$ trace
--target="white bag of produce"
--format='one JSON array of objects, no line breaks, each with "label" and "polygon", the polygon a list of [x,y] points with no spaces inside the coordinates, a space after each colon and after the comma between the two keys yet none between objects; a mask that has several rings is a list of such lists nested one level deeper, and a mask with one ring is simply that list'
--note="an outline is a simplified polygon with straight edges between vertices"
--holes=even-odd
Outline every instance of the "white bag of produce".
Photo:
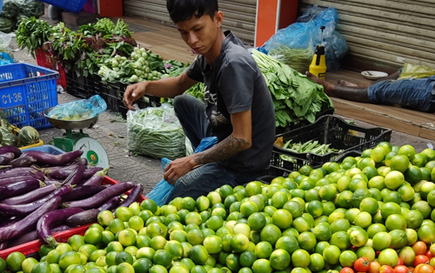
[{"label": "white bag of produce", "polygon": [[147,107],[147,108],[134,111],[127,111],[127,148],[131,151],[138,154],[150,156],[156,158],[160,158],[165,157],[172,160],[186,155],[186,137],[172,106],[168,104],[163,104],[159,107]]}]

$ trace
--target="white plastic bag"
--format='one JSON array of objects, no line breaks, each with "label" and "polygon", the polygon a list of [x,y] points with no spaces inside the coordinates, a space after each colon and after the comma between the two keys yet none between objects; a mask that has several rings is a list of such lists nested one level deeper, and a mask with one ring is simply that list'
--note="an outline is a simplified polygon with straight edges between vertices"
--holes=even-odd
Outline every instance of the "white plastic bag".
[{"label": "white plastic bag", "polygon": [[186,155],[186,144],[184,132],[172,106],[168,104],[163,104],[159,107],[147,107],[147,108],[134,111],[127,111],[127,148],[131,151],[143,155],[147,155],[158,159],[165,157],[172,160]]}]

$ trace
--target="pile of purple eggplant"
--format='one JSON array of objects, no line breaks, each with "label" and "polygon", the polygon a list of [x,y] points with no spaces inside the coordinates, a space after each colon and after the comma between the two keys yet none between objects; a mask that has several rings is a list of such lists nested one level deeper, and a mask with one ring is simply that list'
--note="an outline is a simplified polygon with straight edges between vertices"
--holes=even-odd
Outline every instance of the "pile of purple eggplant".
[{"label": "pile of purple eggplant", "polygon": [[81,157],[82,151],[78,150],[55,155],[36,150],[24,152],[14,146],[2,146],[0,150],[0,250],[12,247],[32,240],[39,239],[43,242],[50,245],[56,245],[56,241],[52,236],[52,232],[65,230],[75,227],[96,222],[98,213],[103,210],[109,210],[113,211],[120,206],[128,206],[139,199],[143,191],[143,185],[130,182],[124,182],[111,185],[102,184],[108,169],[88,165],[87,160]]}]

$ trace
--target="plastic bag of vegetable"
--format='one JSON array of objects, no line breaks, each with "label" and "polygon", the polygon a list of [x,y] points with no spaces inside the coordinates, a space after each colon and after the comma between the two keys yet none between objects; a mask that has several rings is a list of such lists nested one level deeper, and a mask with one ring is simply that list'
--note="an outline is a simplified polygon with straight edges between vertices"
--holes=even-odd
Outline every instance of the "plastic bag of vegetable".
[{"label": "plastic bag of vegetable", "polygon": [[[157,203],[157,205],[162,206],[166,203],[174,188],[175,187],[163,179],[145,196],[150,199],[151,199]],[[194,153],[197,153],[209,149],[217,143],[217,137],[206,137],[202,139],[200,143],[195,150]],[[162,158],[161,160],[163,172],[165,172],[166,166],[172,161],[166,158]],[[176,180],[176,185],[178,182]]]},{"label": "plastic bag of vegetable", "polygon": [[[298,18],[297,22],[290,25],[285,28],[281,29],[274,35],[262,46],[267,54],[288,65],[299,72],[304,73],[308,70],[314,52],[313,48],[317,45],[322,43],[325,47],[326,51],[326,62],[328,70],[339,69],[339,62],[348,50],[348,46],[343,36],[334,29],[338,21],[338,14],[335,9],[331,7],[326,9],[314,6],[310,6],[302,16]],[[320,26],[325,26],[325,30],[321,33]]]},{"label": "plastic bag of vegetable", "polygon": [[14,63],[14,61],[8,54],[4,52],[0,52],[0,65],[11,64],[9,63]]},{"label": "plastic bag of vegetable", "polygon": [[88,99],[83,99],[61,104],[56,106],[48,113],[48,117],[56,119],[65,120],[81,120],[88,119],[94,117],[107,109],[107,105],[103,98],[98,95],[94,95]]},{"label": "plastic bag of vegetable", "polygon": [[38,18],[44,14],[44,3],[38,0],[14,0],[15,5],[19,8],[19,13],[29,17],[34,17]]},{"label": "plastic bag of vegetable", "polygon": [[170,105],[166,103],[159,107],[150,107],[134,111],[127,111],[127,148],[131,151],[138,154],[150,156],[156,158],[161,158],[165,157],[171,159],[182,157],[186,155],[185,135],[181,125],[178,119],[175,115],[174,108]]}]

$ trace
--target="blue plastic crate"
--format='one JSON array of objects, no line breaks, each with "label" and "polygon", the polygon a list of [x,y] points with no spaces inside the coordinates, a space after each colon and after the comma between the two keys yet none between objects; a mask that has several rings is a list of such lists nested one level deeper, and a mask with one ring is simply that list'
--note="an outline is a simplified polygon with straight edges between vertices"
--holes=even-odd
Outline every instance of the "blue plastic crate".
[{"label": "blue plastic crate", "polygon": [[51,145],[42,145],[40,146],[23,149],[22,148],[22,152],[33,151],[37,151],[44,152],[50,154],[57,155],[65,153],[64,151],[60,149],[55,146]]},{"label": "blue plastic crate", "polygon": [[31,126],[37,129],[52,127],[42,112],[46,109],[58,105],[56,85],[56,81],[59,76],[58,72],[39,66],[22,63],[11,64],[0,66],[0,106],[2,110],[6,115],[9,122],[14,125],[20,128],[24,126]]},{"label": "blue plastic crate", "polygon": [[66,10],[69,11],[77,13],[81,11],[83,7],[86,2],[86,0],[43,0],[43,2],[48,3],[52,5]]}]

